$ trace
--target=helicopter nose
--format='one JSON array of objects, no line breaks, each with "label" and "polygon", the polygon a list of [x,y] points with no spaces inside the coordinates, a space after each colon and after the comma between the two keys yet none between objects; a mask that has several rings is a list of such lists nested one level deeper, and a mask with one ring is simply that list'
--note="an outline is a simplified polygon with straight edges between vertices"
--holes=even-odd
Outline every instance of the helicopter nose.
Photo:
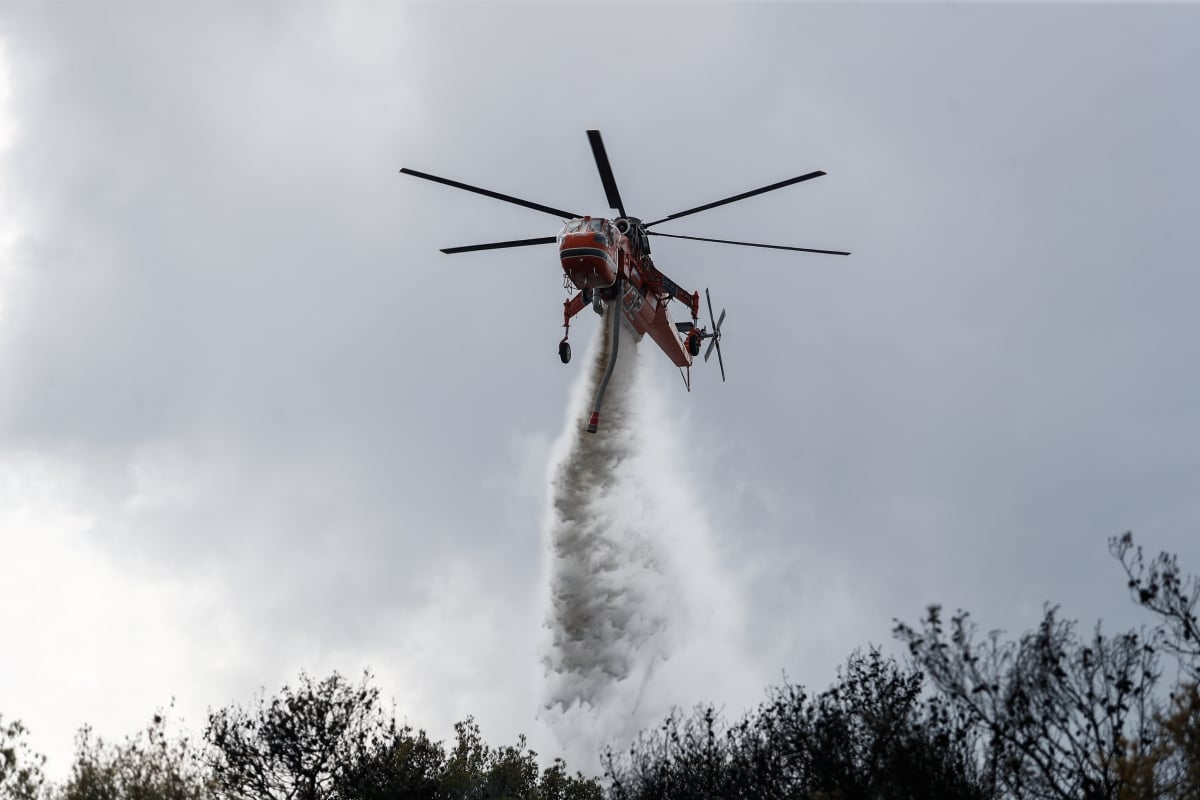
[{"label": "helicopter nose", "polygon": [[597,246],[594,240],[586,236],[577,237],[569,236],[564,238],[560,248],[560,257],[562,266],[565,272],[578,289],[610,287],[616,281],[616,266],[614,258],[607,247]]}]

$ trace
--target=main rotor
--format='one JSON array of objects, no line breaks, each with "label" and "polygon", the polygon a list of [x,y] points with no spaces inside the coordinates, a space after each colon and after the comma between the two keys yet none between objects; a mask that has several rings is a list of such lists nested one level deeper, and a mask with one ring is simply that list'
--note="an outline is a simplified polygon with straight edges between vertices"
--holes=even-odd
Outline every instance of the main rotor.
[{"label": "main rotor", "polygon": [[[644,237],[653,236],[770,249],[847,256],[850,252],[730,240],[668,233],[648,230],[654,226],[816,178],[827,174],[819,170],[681,211],[647,222],[627,215],[599,130],[587,130],[588,138],[609,206],[619,212],[618,227],[626,236],[636,230]],[[402,168],[400,172],[555,216],[562,220],[578,218],[584,215],[545,205],[407,168]],[[555,243],[556,237],[550,236],[445,248],[440,251],[449,254]]]}]

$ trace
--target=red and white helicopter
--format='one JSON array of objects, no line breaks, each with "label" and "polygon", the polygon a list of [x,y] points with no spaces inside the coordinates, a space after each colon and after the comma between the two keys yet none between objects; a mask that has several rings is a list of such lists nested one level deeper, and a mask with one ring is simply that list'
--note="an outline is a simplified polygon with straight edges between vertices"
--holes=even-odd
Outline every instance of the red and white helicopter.
[{"label": "red and white helicopter", "polygon": [[[557,236],[513,240],[447,248],[440,251],[449,254],[557,243],[566,287],[577,292],[563,304],[564,336],[558,345],[561,362],[570,362],[569,326],[572,318],[590,304],[599,315],[610,304],[619,303],[617,313],[613,313],[609,364],[596,392],[587,431],[598,431],[600,403],[617,358],[620,323],[622,319],[638,339],[647,333],[680,370],[690,391],[690,367],[705,339],[710,340],[704,355],[705,362],[716,348],[723,381],[725,377],[720,342],[725,310],[714,320],[711,299],[706,288],[706,297],[712,330],[697,326],[700,310],[700,293],[686,291],[660,271],[651,258],[649,235],[743,246],[846,256],[848,252],[727,240],[650,231],[656,225],[825,175],[824,171],[815,171],[646,222],[626,214],[599,131],[586,131],[609,205],[620,213],[615,219],[582,215],[406,168],[399,172],[556,216],[565,222]],[[673,322],[666,308],[671,300],[677,300],[691,311],[691,322]]]}]

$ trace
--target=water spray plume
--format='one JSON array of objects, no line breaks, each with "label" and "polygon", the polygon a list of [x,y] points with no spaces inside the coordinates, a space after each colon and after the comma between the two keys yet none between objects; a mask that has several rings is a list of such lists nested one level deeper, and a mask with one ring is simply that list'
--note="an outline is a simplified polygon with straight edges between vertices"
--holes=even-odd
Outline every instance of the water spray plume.
[{"label": "water spray plume", "polygon": [[[573,388],[567,424],[552,457],[546,535],[549,551],[547,637],[543,659],[546,678],[542,717],[552,728],[574,763],[595,759],[604,745],[627,742],[675,704],[719,699],[712,693],[739,668],[711,651],[739,650],[728,635],[738,608],[708,544],[707,521],[679,463],[680,449],[672,421],[655,389],[657,375],[647,374],[639,362],[637,342],[622,324],[614,336],[612,315],[620,312],[610,307],[590,349],[589,367]],[[584,425],[598,385],[605,379],[613,344],[621,350],[604,394],[603,426],[591,434]]]},{"label": "water spray plume", "polygon": [[[636,525],[638,495],[627,479],[635,444],[632,395],[637,351],[628,332],[620,331],[626,345],[609,378],[602,431],[595,435],[582,430],[579,403],[574,403],[566,439],[567,449],[556,465],[551,479],[552,501],[549,535],[553,564],[550,590],[552,645],[544,660],[551,677],[546,704],[566,708],[579,704],[594,708],[608,702],[617,685],[634,677],[647,645],[654,649],[666,626],[666,612],[646,596],[647,577],[656,577],[661,556],[648,532]],[[610,308],[600,332],[587,379],[586,396],[594,395],[594,387],[606,377],[612,342],[607,330],[616,311]]]}]

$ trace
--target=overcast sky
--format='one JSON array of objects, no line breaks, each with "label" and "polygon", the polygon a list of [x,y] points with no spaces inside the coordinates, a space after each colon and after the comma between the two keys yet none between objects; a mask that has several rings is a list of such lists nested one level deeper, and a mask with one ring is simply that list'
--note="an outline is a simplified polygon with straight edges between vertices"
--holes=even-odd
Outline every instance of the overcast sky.
[{"label": "overcast sky", "polygon": [[[525,732],[547,754],[559,746],[534,717],[541,701],[549,460],[584,362],[558,363],[563,278],[552,246],[445,257],[438,247],[555,234],[555,218],[397,174],[405,166],[585,213],[609,214],[584,131],[601,128],[627,210],[647,220],[819,168],[828,176],[660,227],[660,231],[854,251],[848,259],[654,239],[657,265],[727,309],[724,386],[713,367],[696,371],[691,394],[647,339],[640,350],[681,436],[662,485],[687,477],[721,572],[702,576],[736,608],[740,668],[673,683],[671,703],[719,702],[735,716],[781,675],[823,689],[853,647],[889,642],[893,618],[915,621],[930,602],[971,609],[985,628],[1029,629],[1048,600],[1070,617],[1139,623],[1105,539],[1131,528],[1147,548],[1177,551],[1186,570],[1200,571],[1200,327],[1194,307],[1200,294],[1200,112],[1194,104],[1200,8],[1090,5],[368,4],[97,3],[0,5],[0,706],[3,717],[23,719],[62,772],[79,724],[122,737],[172,698],[195,730],[206,712],[309,672],[372,670],[403,716],[441,737],[469,713],[495,743]],[[585,313],[572,331],[580,354],[599,322]]]}]

